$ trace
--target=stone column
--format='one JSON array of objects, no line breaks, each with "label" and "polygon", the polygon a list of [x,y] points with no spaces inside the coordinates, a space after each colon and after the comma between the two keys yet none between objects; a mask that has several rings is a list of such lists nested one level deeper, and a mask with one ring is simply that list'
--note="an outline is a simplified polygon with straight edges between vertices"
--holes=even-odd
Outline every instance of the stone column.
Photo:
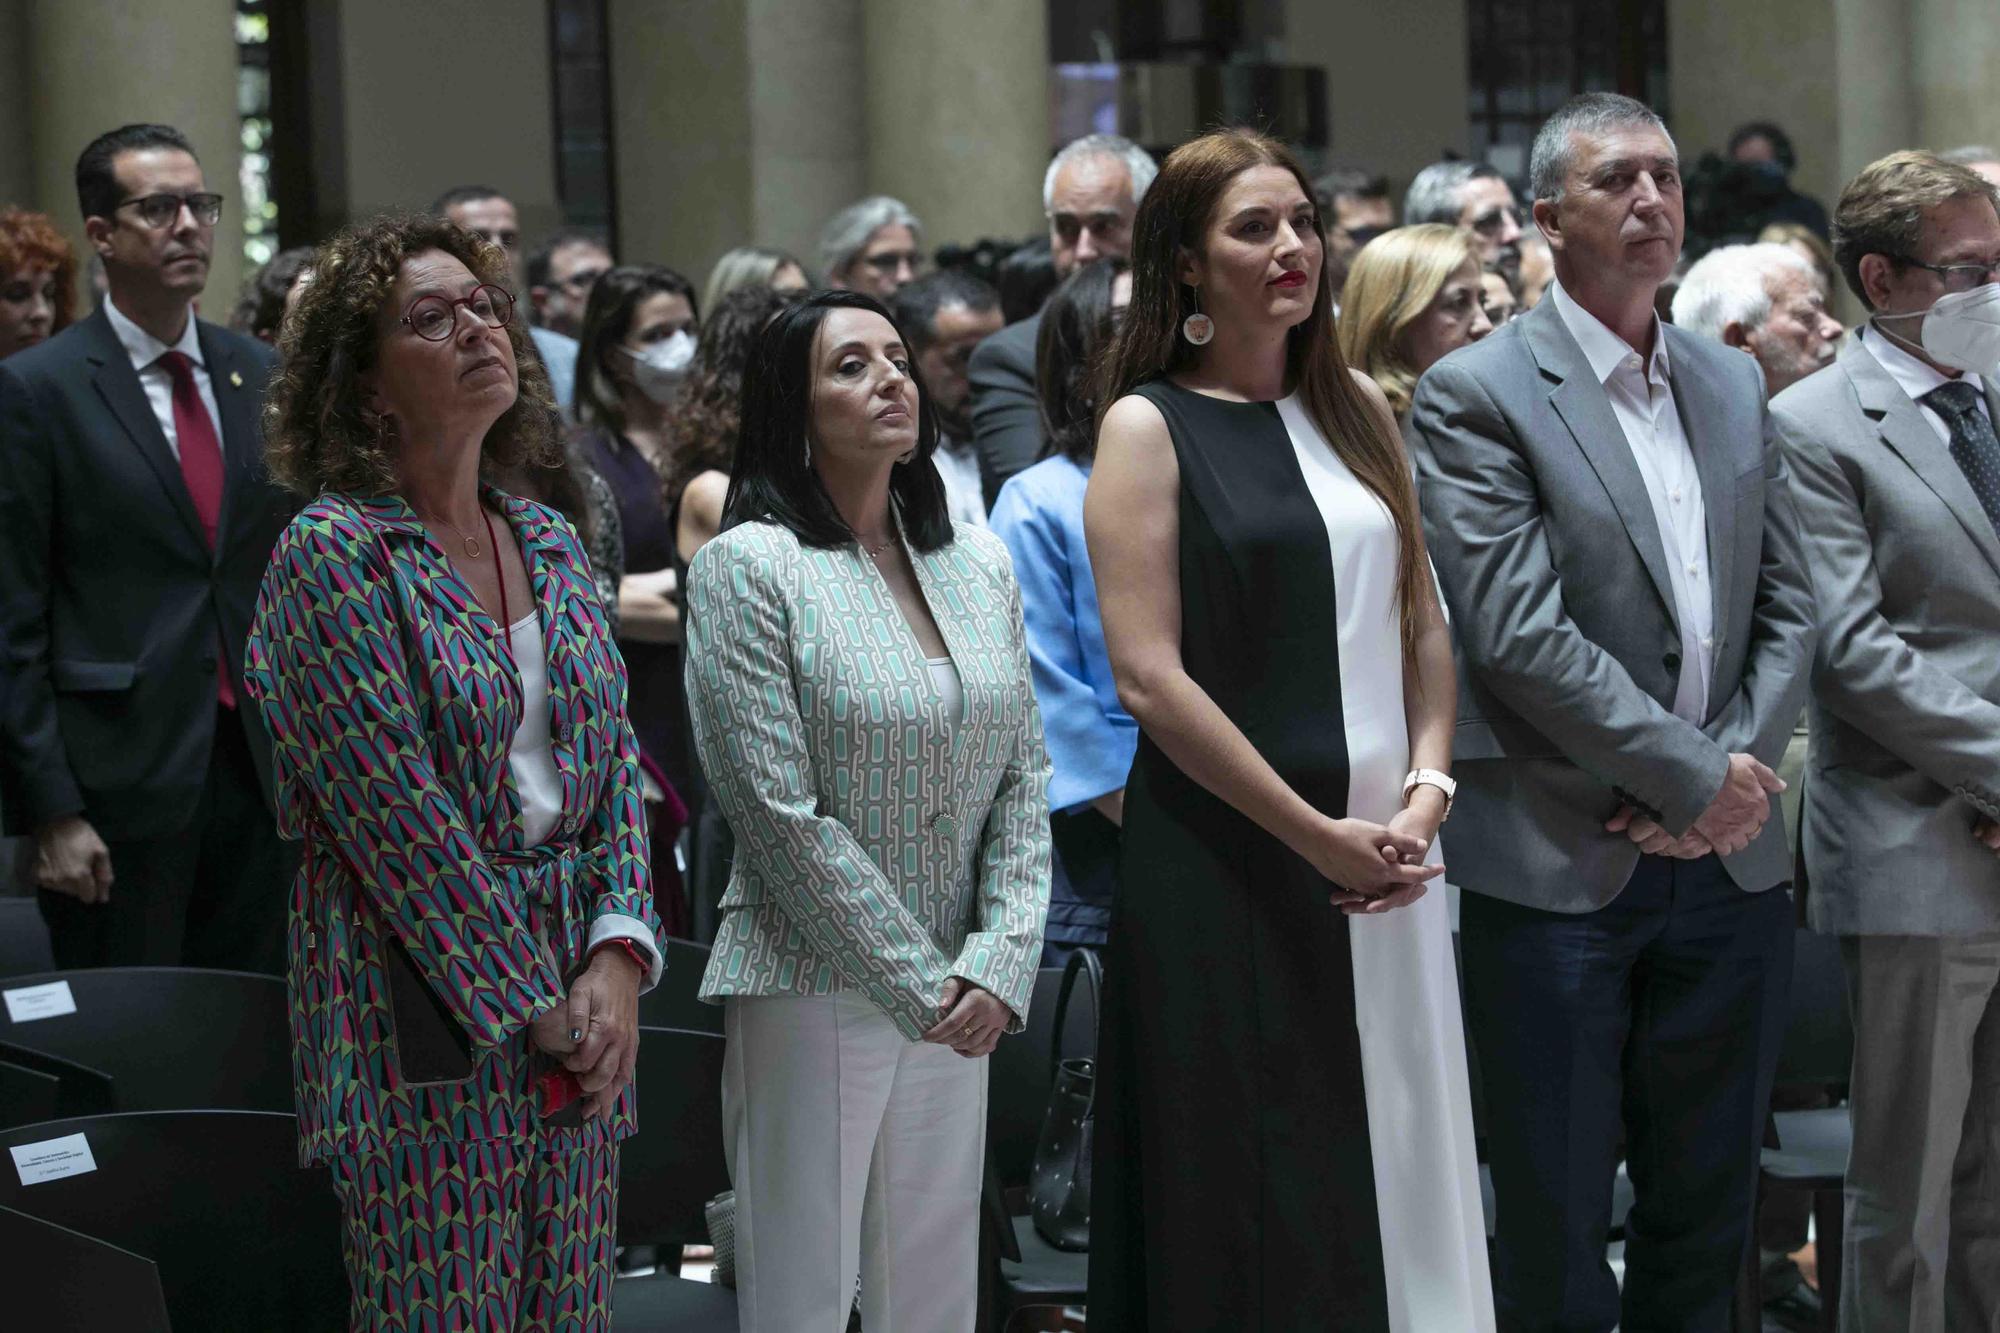
[{"label": "stone column", "polygon": [[74,166],[81,151],[98,134],[130,122],[173,124],[188,137],[201,161],[208,187],[228,197],[214,236],[214,252],[201,310],[207,319],[223,320],[236,300],[243,279],[237,55],[233,0],[174,0],[170,3],[134,5],[127,0],[27,0],[25,71],[30,105],[28,138],[34,183],[32,203],[58,219],[85,257],[88,253],[74,191]]},{"label": "stone column", "polygon": [[1040,185],[1050,155],[1048,17],[1043,3],[993,3],[989,0],[864,0],[867,189],[903,199],[925,223],[928,243],[1037,235],[1044,227]]}]

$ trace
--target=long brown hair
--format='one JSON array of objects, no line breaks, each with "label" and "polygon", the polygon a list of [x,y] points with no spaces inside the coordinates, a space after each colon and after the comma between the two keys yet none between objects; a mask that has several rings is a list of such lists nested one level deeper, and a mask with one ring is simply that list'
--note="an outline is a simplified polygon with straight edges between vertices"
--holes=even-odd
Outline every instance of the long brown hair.
[{"label": "long brown hair", "polygon": [[[1181,145],[1167,158],[1136,212],[1131,253],[1133,288],[1124,321],[1104,366],[1098,423],[1110,405],[1146,382],[1194,368],[1199,350],[1181,338],[1181,322],[1195,310],[1193,290],[1178,279],[1182,249],[1200,255],[1216,208],[1234,177],[1256,166],[1278,166],[1292,173],[1307,199],[1315,196],[1298,160],[1281,143],[1252,130],[1232,128],[1214,131]],[[1406,664],[1414,659],[1415,627],[1429,606],[1429,586],[1415,489],[1404,448],[1354,382],[1337,346],[1330,264],[1321,263],[1318,294],[1309,317],[1290,330],[1287,342],[1287,378],[1306,411],[1339,458],[1387,508],[1398,532],[1397,598],[1401,615],[1401,647]],[[1313,224],[1325,252],[1324,223],[1315,210]]]}]

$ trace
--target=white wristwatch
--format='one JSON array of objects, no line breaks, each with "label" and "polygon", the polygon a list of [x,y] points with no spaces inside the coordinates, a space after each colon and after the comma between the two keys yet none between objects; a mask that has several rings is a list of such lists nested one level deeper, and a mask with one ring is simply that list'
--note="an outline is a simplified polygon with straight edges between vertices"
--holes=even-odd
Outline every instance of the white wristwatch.
[{"label": "white wristwatch", "polygon": [[1406,805],[1412,792],[1418,785],[1430,785],[1441,791],[1446,797],[1445,813],[1440,822],[1448,819],[1455,796],[1456,783],[1450,776],[1441,771],[1430,769],[1417,769],[1410,772],[1406,777],[1402,792],[1402,798]]}]

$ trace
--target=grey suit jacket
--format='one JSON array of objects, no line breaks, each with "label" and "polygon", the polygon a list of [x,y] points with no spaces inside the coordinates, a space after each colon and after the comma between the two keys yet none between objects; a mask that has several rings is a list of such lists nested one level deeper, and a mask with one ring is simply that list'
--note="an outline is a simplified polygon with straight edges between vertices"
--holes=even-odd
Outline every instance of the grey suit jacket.
[{"label": "grey suit jacket", "polygon": [[[1761,377],[1751,357],[1665,326],[1674,394],[1704,489],[1716,642],[1707,722],[1699,729],[1671,713],[1679,667],[1679,636],[1663,547],[1642,477],[1605,392],[1551,300],[1486,338],[1443,359],[1419,381],[1411,416],[1425,529],[1462,652],[1454,773],[1461,785],[1451,824],[1452,879],[1464,888],[1548,910],[1582,913],[1605,905],[1620,893],[1637,863],[1637,845],[1602,826],[1627,801],[1681,836],[1721,789],[1730,752],[1749,752],[1775,767],[1802,707],[1813,626],[1782,455],[1769,435]],[[1753,843],[1723,863],[1740,888],[1757,892],[1789,879],[1791,861],[1776,800],[1770,820]]]},{"label": "grey suit jacket", "polygon": [[[1961,470],[1920,410],[1857,337],[1849,340],[1836,363],[1778,395],[1771,412],[1790,469],[1818,607],[1820,638],[1812,675],[1811,738],[1801,840],[1811,924],[1822,931],[1845,934],[1954,934],[2000,931],[2000,860],[1970,835],[1979,814],[2000,818],[2000,540]],[[1995,420],[2000,420],[2000,388],[1984,384]]]},{"label": "grey suit jacket", "polygon": [[1038,460],[1046,437],[1037,390],[1036,355],[1041,319],[1040,313],[1010,325],[982,341],[974,350],[968,365],[975,452],[979,461],[985,504],[990,511],[1005,481]]}]

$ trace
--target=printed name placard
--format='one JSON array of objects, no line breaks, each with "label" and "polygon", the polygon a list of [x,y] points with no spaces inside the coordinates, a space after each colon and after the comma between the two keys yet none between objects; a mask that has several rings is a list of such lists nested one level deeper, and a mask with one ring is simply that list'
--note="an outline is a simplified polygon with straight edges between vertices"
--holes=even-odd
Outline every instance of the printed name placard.
[{"label": "printed name placard", "polygon": [[77,1008],[68,980],[63,980],[39,985],[7,989],[0,993],[3,997],[10,1021],[17,1024],[76,1013]]},{"label": "printed name placard", "polygon": [[85,1133],[16,1146],[10,1148],[21,1184],[27,1186],[92,1172],[97,1169]]}]

